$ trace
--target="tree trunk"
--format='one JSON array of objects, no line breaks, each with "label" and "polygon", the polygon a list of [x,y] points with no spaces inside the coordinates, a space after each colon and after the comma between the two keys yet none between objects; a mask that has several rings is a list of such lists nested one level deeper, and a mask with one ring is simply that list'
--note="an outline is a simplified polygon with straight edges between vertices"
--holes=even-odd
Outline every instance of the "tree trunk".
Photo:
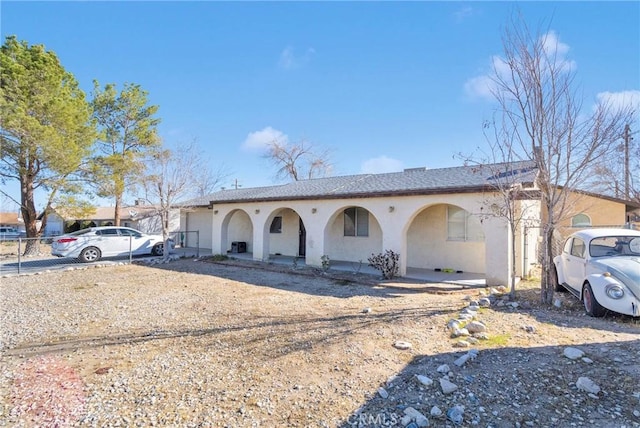
[{"label": "tree trunk", "polygon": [[548,305],[552,305],[555,290],[555,286],[553,278],[553,238],[554,228],[547,224],[544,228],[544,246],[545,250],[543,256],[542,264],[543,274],[541,280],[541,303]]},{"label": "tree trunk", "polygon": [[36,239],[40,234],[37,227],[37,214],[34,202],[33,182],[29,180],[29,176],[21,177],[21,209],[23,220],[25,224],[26,234],[27,238],[23,255],[27,256],[32,255],[37,255],[39,252],[39,239]]},{"label": "tree trunk", "polygon": [[120,226],[120,209],[122,197],[121,195],[116,195],[115,199],[114,218],[114,226]]}]

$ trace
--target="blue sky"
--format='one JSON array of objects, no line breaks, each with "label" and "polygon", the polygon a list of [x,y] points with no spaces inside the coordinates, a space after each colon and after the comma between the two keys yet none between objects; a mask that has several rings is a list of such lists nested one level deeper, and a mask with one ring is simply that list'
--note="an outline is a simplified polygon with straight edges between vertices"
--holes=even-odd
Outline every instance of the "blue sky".
[{"label": "blue sky", "polygon": [[482,94],[482,77],[490,71],[492,59],[502,51],[502,29],[517,6],[531,27],[552,30],[574,64],[586,106],[604,93],[640,103],[640,2],[126,2],[1,2],[1,36],[13,35],[56,52],[65,68],[74,74],[88,95],[94,78],[101,83],[137,83],[149,92],[150,103],[159,105],[160,133],[167,147],[196,139],[214,169],[224,166],[233,174],[223,184],[230,187],[236,178],[243,188],[275,184],[274,169],[261,155],[260,146],[275,137],[294,142],[305,139],[317,147],[331,150],[335,175],[393,171],[422,166],[432,168],[460,165],[455,153],[468,153],[485,144],[481,122],[490,117],[494,104]]}]

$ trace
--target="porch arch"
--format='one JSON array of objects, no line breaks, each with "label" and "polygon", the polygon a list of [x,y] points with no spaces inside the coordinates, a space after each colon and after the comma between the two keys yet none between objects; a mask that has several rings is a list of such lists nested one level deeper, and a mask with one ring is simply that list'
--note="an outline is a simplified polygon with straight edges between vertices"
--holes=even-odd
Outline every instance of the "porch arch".
[{"label": "porch arch", "polygon": [[[324,253],[329,256],[331,260],[336,260],[357,262],[360,261],[366,262],[372,253],[382,253],[383,232],[379,221],[372,211],[363,206],[357,205],[345,205],[336,209],[329,217],[324,229]],[[356,210],[356,215],[367,212],[367,236],[358,235],[358,231],[354,236],[345,236],[345,210],[352,208]],[[355,225],[356,231],[359,225]]]},{"label": "porch arch", "polygon": [[[407,224],[405,232],[407,247],[407,268],[430,269],[450,269],[485,274],[487,264],[485,238],[486,231],[478,216],[461,206],[443,202],[439,202],[424,206],[415,212]],[[452,227],[459,227],[453,222],[461,220],[467,223],[461,226],[467,230],[463,238],[457,230],[449,232],[448,215],[457,216],[451,220]]]},{"label": "porch arch", "polygon": [[253,252],[253,223],[248,213],[242,209],[235,209],[227,213],[222,221],[221,232],[221,247],[222,251],[229,252],[231,251],[231,242],[246,242],[247,245],[246,252]]}]

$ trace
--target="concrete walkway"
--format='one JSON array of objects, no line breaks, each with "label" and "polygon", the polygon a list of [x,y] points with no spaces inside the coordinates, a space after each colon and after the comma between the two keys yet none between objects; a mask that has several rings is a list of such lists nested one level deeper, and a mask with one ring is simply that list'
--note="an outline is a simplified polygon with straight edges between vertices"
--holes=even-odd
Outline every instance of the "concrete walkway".
[{"label": "concrete walkway", "polygon": [[[406,280],[416,280],[420,282],[446,284],[468,287],[486,287],[486,282],[485,275],[478,273],[458,273],[454,272],[450,273],[428,269],[412,268],[407,268],[407,274],[402,278]],[[368,265],[367,261],[360,262],[338,261],[331,260],[330,265],[330,270],[367,274],[377,276],[381,275],[379,271]],[[294,266],[294,258],[297,266],[301,267],[306,265],[304,258],[278,255],[272,255],[269,259],[269,263]],[[252,253],[229,253],[228,257],[240,260],[254,261]]]}]

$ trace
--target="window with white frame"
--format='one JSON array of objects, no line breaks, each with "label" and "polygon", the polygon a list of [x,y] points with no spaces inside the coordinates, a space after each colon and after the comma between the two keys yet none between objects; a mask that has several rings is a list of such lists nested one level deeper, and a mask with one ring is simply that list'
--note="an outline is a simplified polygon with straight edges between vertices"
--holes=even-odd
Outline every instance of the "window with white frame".
[{"label": "window with white frame", "polygon": [[366,209],[358,207],[344,209],[344,236],[350,236],[367,237],[369,230],[369,214]]},{"label": "window with white frame", "polygon": [[589,216],[585,214],[581,213],[576,215],[572,217],[572,227],[586,227],[591,226],[591,220]]},{"label": "window with white frame", "polygon": [[447,240],[456,241],[484,241],[484,234],[479,220],[464,209],[454,206],[447,206]]},{"label": "window with white frame", "polygon": [[270,233],[282,233],[282,217],[280,216],[276,216],[272,221],[270,228]]}]

